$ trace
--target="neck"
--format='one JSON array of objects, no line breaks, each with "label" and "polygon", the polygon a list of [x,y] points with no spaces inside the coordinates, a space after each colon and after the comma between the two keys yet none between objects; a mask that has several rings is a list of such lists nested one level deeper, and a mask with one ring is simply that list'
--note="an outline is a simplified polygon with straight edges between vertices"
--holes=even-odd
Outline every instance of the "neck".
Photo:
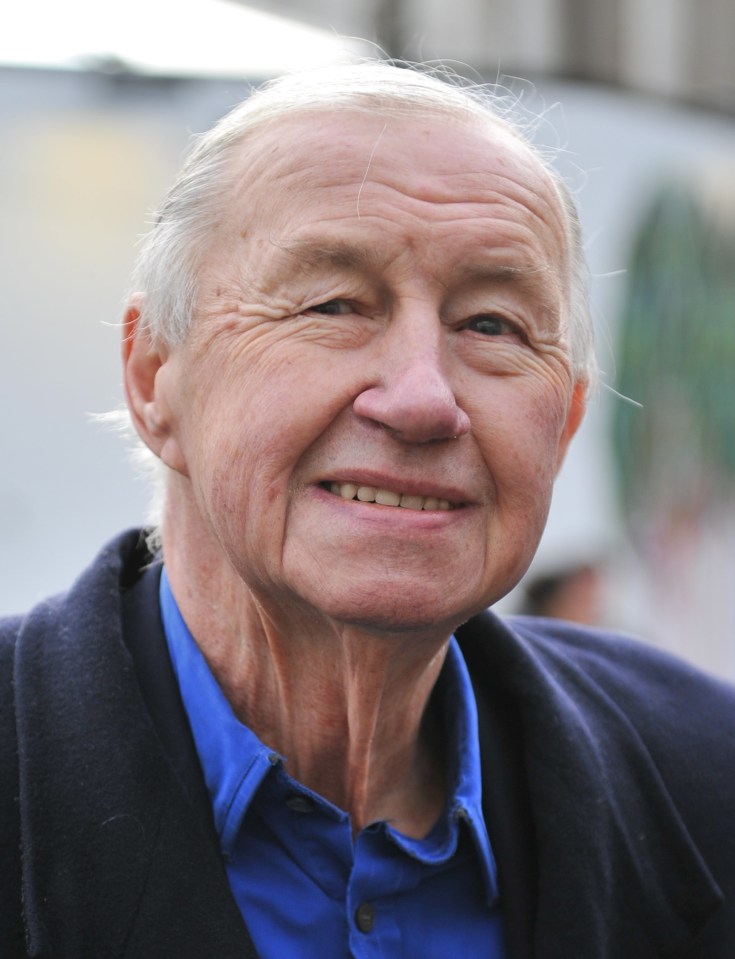
[{"label": "neck", "polygon": [[444,803],[441,719],[431,707],[431,695],[446,655],[447,639],[444,635],[388,634],[330,621],[304,607],[253,593],[226,563],[192,563],[188,558],[202,553],[165,548],[168,575],[181,612],[235,713],[264,743],[287,758],[290,775],[350,814],[355,832],[377,820],[387,820],[408,836],[423,837],[436,822]]}]

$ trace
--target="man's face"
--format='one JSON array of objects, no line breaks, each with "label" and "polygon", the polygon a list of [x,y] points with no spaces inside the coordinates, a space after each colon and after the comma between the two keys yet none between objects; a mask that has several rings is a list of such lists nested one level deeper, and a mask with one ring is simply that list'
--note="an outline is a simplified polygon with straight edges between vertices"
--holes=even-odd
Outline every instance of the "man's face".
[{"label": "man's face", "polygon": [[436,626],[450,629],[512,588],[531,560],[545,522],[553,480],[583,404],[571,402],[574,387],[564,326],[566,247],[559,205],[545,175],[520,146],[492,127],[479,131],[438,118],[404,121],[340,112],[280,123],[261,135],[238,158],[233,191],[202,271],[197,314],[187,340],[166,362],[165,388],[177,471],[199,533],[265,604],[293,604],[340,621],[389,630]]}]

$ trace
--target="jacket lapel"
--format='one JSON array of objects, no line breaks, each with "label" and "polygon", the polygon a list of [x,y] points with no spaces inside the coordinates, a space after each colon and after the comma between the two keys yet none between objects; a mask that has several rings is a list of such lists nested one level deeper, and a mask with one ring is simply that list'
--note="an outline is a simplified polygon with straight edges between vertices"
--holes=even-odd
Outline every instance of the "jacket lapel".
[{"label": "jacket lapel", "polygon": [[509,785],[522,805],[528,796],[537,862],[536,891],[528,888],[533,872],[522,873],[508,860],[516,841],[497,841],[498,822],[490,840],[498,848],[499,874],[509,873],[519,895],[535,917],[531,947],[528,934],[510,934],[520,944],[515,955],[554,959],[583,956],[587,959],[674,954],[694,938],[723,899],[637,732],[600,685],[596,684],[559,649],[550,661],[543,645],[537,645],[488,613],[472,621],[458,632],[476,687],[480,711],[493,708],[488,704],[494,698],[514,703],[517,717],[513,734],[521,738],[522,785],[516,764],[513,783],[508,777],[508,763],[497,770],[504,782],[497,782],[491,758],[484,774],[490,800]]},{"label": "jacket lapel", "polygon": [[208,822],[170,764],[142,700],[131,658],[122,640],[118,552],[113,548],[83,577],[65,600],[42,606],[29,616],[20,634],[16,662],[16,695],[21,776],[20,801],[23,854],[23,894],[31,953],[97,957],[174,955],[186,959],[210,955],[236,958],[256,956],[229,889],[217,846],[212,841]]}]

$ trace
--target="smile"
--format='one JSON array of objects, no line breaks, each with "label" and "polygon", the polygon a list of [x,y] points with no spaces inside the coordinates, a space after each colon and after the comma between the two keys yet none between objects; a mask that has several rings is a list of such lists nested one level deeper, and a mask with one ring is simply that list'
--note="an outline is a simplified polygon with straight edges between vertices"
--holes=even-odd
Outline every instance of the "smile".
[{"label": "smile", "polygon": [[431,496],[425,496],[403,493],[396,491],[378,488],[373,486],[334,482],[323,485],[334,494],[346,500],[357,500],[364,503],[372,503],[383,506],[398,507],[415,510],[434,510],[447,511],[457,508],[457,505],[447,500]]}]

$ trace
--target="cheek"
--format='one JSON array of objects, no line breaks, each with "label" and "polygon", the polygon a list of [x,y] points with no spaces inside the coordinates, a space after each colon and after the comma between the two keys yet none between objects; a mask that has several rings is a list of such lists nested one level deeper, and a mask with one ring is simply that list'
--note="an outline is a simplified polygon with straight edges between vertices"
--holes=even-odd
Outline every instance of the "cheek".
[{"label": "cheek", "polygon": [[498,500],[511,499],[534,500],[550,495],[557,469],[559,448],[565,422],[568,401],[562,391],[542,383],[521,382],[516,378],[493,380],[492,389],[485,392],[483,403],[475,406],[471,414],[474,434],[489,473],[493,480]]},{"label": "cheek", "polygon": [[255,586],[268,580],[268,571],[278,568],[287,521],[288,497],[287,471],[276,477],[268,476],[268,466],[255,450],[246,452],[226,443],[219,445],[214,439],[209,456],[197,476],[192,478],[192,489],[200,519],[218,550],[242,579]]},{"label": "cheek", "polygon": [[325,376],[309,350],[248,350],[217,361],[218,376],[208,370],[193,382],[180,425],[189,477],[198,507],[219,538],[236,537],[243,543],[264,535],[262,517],[266,516],[275,537],[284,520],[290,492],[301,461],[346,405],[346,394],[328,390],[328,383],[347,379]]},{"label": "cheek", "polygon": [[547,392],[539,397],[539,401],[529,406],[527,413],[526,423],[528,434],[528,455],[537,460],[539,469],[549,483],[553,483],[557,473],[559,454],[568,408],[566,400],[555,393]]},{"label": "cheek", "polygon": [[206,449],[203,462],[191,477],[193,495],[200,515],[214,537],[234,561],[237,550],[244,545],[246,539],[254,534],[253,524],[243,522],[245,513],[243,491],[248,489],[248,500],[252,499],[251,471],[247,462],[229,457],[221,447],[215,447],[215,455],[208,455]]}]

